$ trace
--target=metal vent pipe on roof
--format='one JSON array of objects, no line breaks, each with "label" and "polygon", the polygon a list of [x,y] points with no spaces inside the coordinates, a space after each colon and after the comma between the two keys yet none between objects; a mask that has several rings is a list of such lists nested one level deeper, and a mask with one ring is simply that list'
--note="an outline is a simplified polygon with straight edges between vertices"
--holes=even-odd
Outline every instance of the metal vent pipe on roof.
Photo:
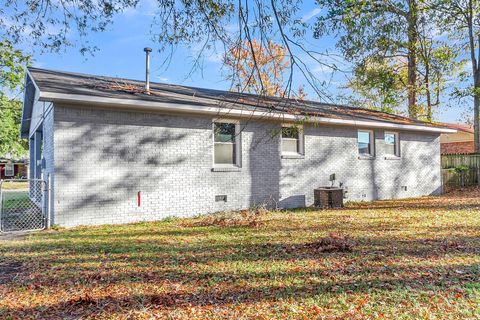
[{"label": "metal vent pipe on roof", "polygon": [[149,72],[150,56],[150,52],[152,52],[152,49],[148,47],[145,47],[144,50],[146,54],[146,71],[145,88],[146,94],[150,94],[150,76]]}]

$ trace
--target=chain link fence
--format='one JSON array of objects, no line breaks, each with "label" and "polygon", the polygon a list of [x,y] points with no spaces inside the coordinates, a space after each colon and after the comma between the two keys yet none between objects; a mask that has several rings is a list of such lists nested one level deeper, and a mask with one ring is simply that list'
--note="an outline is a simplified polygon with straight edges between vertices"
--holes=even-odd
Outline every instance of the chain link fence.
[{"label": "chain link fence", "polygon": [[44,229],[46,226],[46,220],[47,186],[45,181],[41,180],[2,180],[0,183],[0,232],[31,231]]}]

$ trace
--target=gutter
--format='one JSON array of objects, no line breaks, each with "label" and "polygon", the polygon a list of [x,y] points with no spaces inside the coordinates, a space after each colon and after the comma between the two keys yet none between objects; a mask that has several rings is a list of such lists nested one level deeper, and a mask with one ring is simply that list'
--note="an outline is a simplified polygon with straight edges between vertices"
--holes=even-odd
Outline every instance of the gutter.
[{"label": "gutter", "polygon": [[70,103],[76,104],[89,103],[95,105],[107,107],[119,107],[144,110],[164,111],[168,112],[179,113],[197,114],[227,117],[249,118],[262,119],[273,119],[291,122],[300,121],[305,121],[311,123],[316,123],[360,127],[394,129],[438,133],[456,133],[457,130],[439,127],[432,127],[417,125],[401,124],[377,121],[340,119],[314,116],[293,115],[288,113],[259,111],[251,110],[252,111],[229,108],[211,107],[207,106],[186,104],[177,104],[173,105],[168,103],[142,100],[113,98],[84,95],[47,92],[40,92],[39,100],[44,101]]}]

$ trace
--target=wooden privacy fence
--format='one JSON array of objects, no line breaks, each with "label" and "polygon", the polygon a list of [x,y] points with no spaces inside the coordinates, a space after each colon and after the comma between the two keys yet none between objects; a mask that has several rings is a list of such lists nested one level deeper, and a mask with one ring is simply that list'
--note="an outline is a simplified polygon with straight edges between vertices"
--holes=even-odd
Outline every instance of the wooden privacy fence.
[{"label": "wooden privacy fence", "polygon": [[462,165],[469,166],[467,167],[478,169],[476,168],[480,168],[480,154],[468,154],[466,155],[442,155],[441,158],[441,165],[443,169],[453,168]]},{"label": "wooden privacy fence", "polygon": [[[471,169],[467,170],[462,173],[457,172],[453,169],[442,169],[442,177],[443,185],[450,188],[466,186],[477,185],[478,183],[478,169]],[[463,173],[463,184],[462,181],[462,175]]]},{"label": "wooden privacy fence", "polygon": [[[441,160],[443,185],[450,188],[475,185],[479,185],[480,181],[480,154],[471,154],[469,155],[442,155]],[[456,171],[455,168],[462,167],[460,166],[469,168],[461,172]]]}]

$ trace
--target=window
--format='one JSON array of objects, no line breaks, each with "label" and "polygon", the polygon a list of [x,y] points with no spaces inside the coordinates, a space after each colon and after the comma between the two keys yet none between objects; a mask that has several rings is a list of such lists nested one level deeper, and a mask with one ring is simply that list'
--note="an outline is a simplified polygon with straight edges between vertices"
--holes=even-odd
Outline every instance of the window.
[{"label": "window", "polygon": [[303,149],[303,128],[299,126],[295,126],[282,126],[281,141],[282,155],[303,155],[304,150]]},{"label": "window", "polygon": [[221,166],[240,166],[240,153],[239,147],[240,143],[239,124],[236,122],[214,122],[213,126],[214,134],[214,164]]},{"label": "window", "polygon": [[14,176],[14,164],[12,163],[6,163],[5,166],[5,176],[8,177]]},{"label": "window", "polygon": [[399,143],[399,138],[398,133],[394,132],[385,132],[384,140],[385,144],[385,154],[389,156],[393,156],[398,157],[400,156]]},{"label": "window", "polygon": [[366,156],[373,157],[374,155],[374,136],[373,131],[369,130],[359,130],[358,133],[358,151],[360,156]]}]

